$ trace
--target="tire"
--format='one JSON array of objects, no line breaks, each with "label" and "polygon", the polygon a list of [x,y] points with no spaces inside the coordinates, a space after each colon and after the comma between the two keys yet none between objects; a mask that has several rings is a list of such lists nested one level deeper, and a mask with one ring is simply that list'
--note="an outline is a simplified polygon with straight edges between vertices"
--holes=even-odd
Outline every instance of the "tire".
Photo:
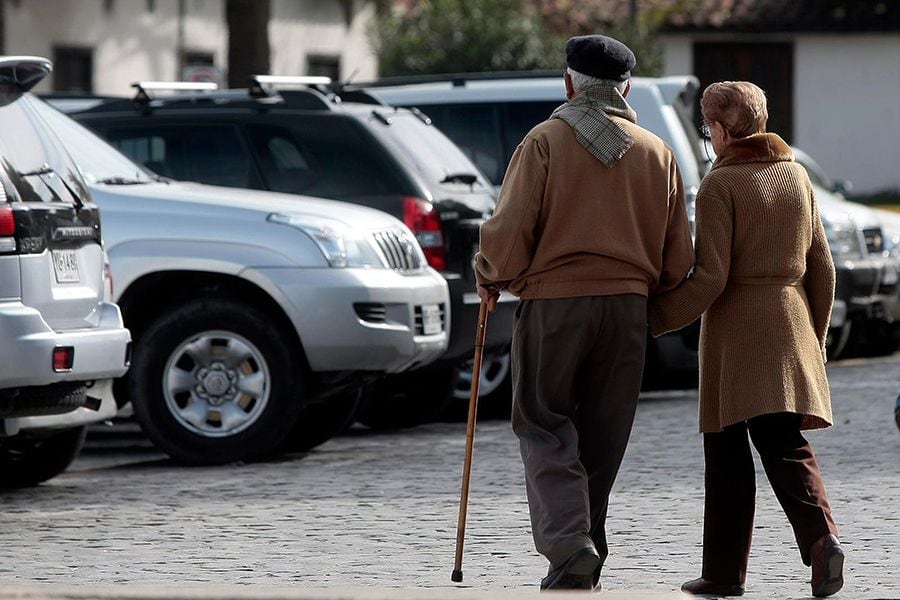
[{"label": "tire", "polygon": [[44,437],[29,437],[19,436],[0,440],[0,489],[30,487],[48,480],[65,471],[79,453],[85,441],[87,428],[83,426],[54,432]]},{"label": "tire", "polygon": [[373,429],[379,430],[409,428],[432,420],[445,410],[450,401],[457,377],[457,369],[453,367],[439,367],[386,377],[369,386],[358,417],[359,422]]},{"label": "tire", "polygon": [[[510,360],[509,352],[503,353],[487,353],[483,356],[480,377],[477,417],[481,419],[507,418],[511,415],[512,391]],[[467,360],[460,366],[452,394],[452,400],[443,414],[444,420],[458,421],[467,419],[473,378],[473,360]]]},{"label": "tire", "polygon": [[152,323],[136,345],[131,370],[129,393],[136,417],[147,435],[160,448],[181,462],[196,465],[221,464],[244,460],[256,460],[270,456],[289,433],[303,406],[302,369],[299,365],[298,350],[266,315],[251,305],[230,299],[200,298],[175,307]]},{"label": "tire", "polygon": [[286,452],[303,452],[313,449],[347,430],[354,421],[359,407],[362,395],[362,388],[355,388],[340,393],[323,401],[305,407],[301,412],[293,428],[283,442],[280,449]]},{"label": "tire", "polygon": [[826,341],[826,354],[829,361],[841,358],[847,348],[848,341],[850,340],[852,328],[852,320],[846,320],[844,324],[838,328],[830,328],[827,334]]}]

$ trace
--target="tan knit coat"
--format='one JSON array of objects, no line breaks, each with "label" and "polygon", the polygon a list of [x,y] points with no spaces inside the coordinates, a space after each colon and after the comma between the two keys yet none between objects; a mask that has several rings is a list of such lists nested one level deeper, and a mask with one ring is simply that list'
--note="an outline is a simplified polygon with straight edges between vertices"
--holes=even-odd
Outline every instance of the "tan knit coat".
[{"label": "tan knit coat", "polygon": [[700,431],[717,432],[726,426],[764,414],[786,412],[803,414],[803,429],[827,427],[833,422],[825,368],[825,343],[834,295],[835,271],[809,178],[781,137],[767,132],[734,141],[720,154],[697,195],[696,262],[694,273],[677,288],[652,299],[649,318],[654,336],[683,327],[703,314],[700,342]]}]

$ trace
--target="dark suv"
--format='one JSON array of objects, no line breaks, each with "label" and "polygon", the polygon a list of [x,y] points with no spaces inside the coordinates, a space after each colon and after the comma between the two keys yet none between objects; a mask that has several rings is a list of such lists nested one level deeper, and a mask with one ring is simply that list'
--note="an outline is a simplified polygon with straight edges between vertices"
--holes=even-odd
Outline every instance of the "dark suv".
[{"label": "dark suv", "polygon": [[[259,77],[250,89],[203,92],[183,92],[151,98],[148,89],[139,85],[136,99],[108,98],[82,102],[48,99],[119,149],[161,176],[210,184],[319,196],[374,207],[400,218],[415,234],[431,266],[443,274],[450,288],[450,347],[440,360],[424,369],[382,380],[374,389],[369,410],[363,413],[362,420],[376,426],[408,425],[433,415],[448,399],[472,351],[479,304],[471,264],[478,242],[479,226],[495,207],[494,188],[471,161],[419,111],[347,102],[312,87],[274,90],[271,84],[282,79]],[[492,316],[485,350],[504,353],[510,344],[514,298],[508,297]]]}]

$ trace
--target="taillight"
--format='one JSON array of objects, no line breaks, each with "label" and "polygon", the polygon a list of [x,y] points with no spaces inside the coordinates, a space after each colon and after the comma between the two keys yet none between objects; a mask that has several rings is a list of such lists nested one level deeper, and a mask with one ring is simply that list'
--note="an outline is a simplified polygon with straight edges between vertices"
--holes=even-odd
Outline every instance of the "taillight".
[{"label": "taillight", "polygon": [[404,223],[414,234],[421,247],[429,265],[437,270],[444,270],[446,266],[446,255],[442,227],[439,214],[432,204],[416,197],[403,197],[403,207]]},{"label": "taillight", "polygon": [[16,252],[16,242],[14,237],[16,228],[13,210],[9,205],[0,205],[0,253]]},{"label": "taillight", "polygon": [[54,372],[67,372],[72,370],[74,359],[74,347],[69,346],[59,347],[54,348],[52,356],[52,367]]}]

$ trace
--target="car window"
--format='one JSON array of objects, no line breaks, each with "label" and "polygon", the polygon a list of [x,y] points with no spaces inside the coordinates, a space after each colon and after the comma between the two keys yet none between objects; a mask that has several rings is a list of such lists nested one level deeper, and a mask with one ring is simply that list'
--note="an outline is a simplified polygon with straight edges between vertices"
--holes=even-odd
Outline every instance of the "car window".
[{"label": "car window", "polygon": [[[505,114],[505,136],[504,140],[505,152],[505,163],[509,163],[516,148],[530,130],[538,124],[548,119],[554,110],[563,103],[562,99],[560,102],[551,101],[529,102],[517,102],[507,104]],[[499,184],[499,179],[494,183]]]},{"label": "car window", "polygon": [[152,181],[149,175],[138,165],[83,126],[44,102],[35,100],[32,104],[35,110],[60,139],[73,157],[83,177],[90,183],[115,180],[139,183]]},{"label": "car window", "polygon": [[493,183],[498,183],[503,177],[508,159],[501,144],[502,134],[499,105],[475,104],[429,105],[425,111],[432,120],[435,126],[443,132],[476,164]]},{"label": "car window", "polygon": [[795,160],[805,168],[812,184],[818,187],[829,191],[833,189],[833,185],[830,180],[818,164],[810,158],[798,152],[795,155]]},{"label": "car window", "polygon": [[[411,112],[402,111],[390,115],[388,125],[381,125],[380,129],[395,146],[407,162],[411,164],[428,185],[440,184],[450,175],[472,175],[476,177],[483,191],[488,185],[478,167],[444,134],[435,126],[426,124]],[[378,123],[382,120],[373,116],[372,121]],[[462,185],[467,188],[465,184],[454,183],[449,185]]]},{"label": "car window", "polygon": [[107,137],[116,148],[156,173],[170,178],[231,187],[253,187],[251,159],[240,140],[237,128],[230,125],[213,125],[167,126],[163,125],[152,129],[141,127],[110,127]]},{"label": "car window", "polygon": [[[77,171],[59,141],[46,131],[40,120],[25,100],[0,106],[0,128],[5,133],[0,140],[0,153],[3,157],[3,166],[21,201],[48,201],[61,200],[67,202],[73,201],[72,194],[59,179],[64,178],[71,188],[83,198],[87,196]],[[40,170],[44,174],[35,174]]]},{"label": "car window", "polygon": [[291,193],[299,193],[337,199],[403,193],[403,187],[393,174],[394,170],[379,153],[379,146],[347,118],[303,118],[292,121],[298,126],[291,129],[277,126],[253,124],[247,126],[248,135],[268,190]]}]

